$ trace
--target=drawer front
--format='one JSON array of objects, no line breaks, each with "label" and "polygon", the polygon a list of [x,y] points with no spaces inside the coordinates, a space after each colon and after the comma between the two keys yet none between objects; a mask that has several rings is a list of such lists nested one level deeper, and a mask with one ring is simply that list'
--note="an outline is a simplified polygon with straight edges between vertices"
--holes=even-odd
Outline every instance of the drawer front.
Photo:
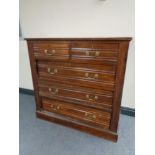
[{"label": "drawer front", "polygon": [[33,49],[35,58],[42,59],[54,59],[58,60],[63,59],[69,59],[69,44],[65,43],[67,44],[63,43],[65,44],[61,43],[34,43],[33,45]]},{"label": "drawer front", "polygon": [[64,101],[64,100],[76,103],[76,104],[80,104],[92,107],[94,107],[111,112],[112,108],[112,101],[113,93],[108,91],[103,91],[91,90],[84,88],[77,87],[73,86],[56,83],[48,83],[43,81],[39,81],[39,92],[40,96],[56,99]]},{"label": "drawer front", "polygon": [[63,115],[70,117],[83,122],[88,124],[93,125],[99,126],[106,129],[109,129],[110,120],[111,118],[111,114],[107,112],[104,112],[96,110],[90,108],[86,108],[81,106],[74,105],[67,103],[56,101],[45,99],[43,99],[42,102],[43,109],[48,111],[51,112],[57,113]]},{"label": "drawer front", "polygon": [[41,63],[39,60],[37,69],[38,73],[38,78],[41,80],[60,82],[61,80],[61,83],[72,85],[85,87],[99,89],[113,91],[115,86],[115,66],[95,65],[81,64],[67,63],[50,62],[46,63],[41,61]]},{"label": "drawer front", "polygon": [[100,70],[87,68],[84,66],[81,68],[69,66],[61,66],[61,64],[58,64],[58,65],[54,63],[49,64],[45,63],[40,63],[38,64],[39,70],[39,75],[42,76],[52,76],[50,77],[57,76],[61,76],[65,77],[81,79],[81,78],[87,80],[103,81],[107,81],[114,82],[115,78],[115,72],[113,71]]},{"label": "drawer front", "polygon": [[93,50],[77,49],[72,49],[71,52],[71,57],[73,62],[79,62],[77,61],[84,63],[89,63],[104,64],[117,65],[118,57],[118,51],[102,50]]},{"label": "drawer front", "polygon": [[97,89],[104,91],[106,90],[107,91],[114,91],[115,85],[115,83],[111,82],[98,82],[89,80],[88,82],[88,80],[78,79],[72,78],[62,77],[58,77],[52,76],[54,77],[48,76],[42,76],[38,78],[40,79],[38,80],[43,80],[49,82],[54,82],[59,83],[61,82],[63,84],[72,85],[76,86],[85,87]]}]

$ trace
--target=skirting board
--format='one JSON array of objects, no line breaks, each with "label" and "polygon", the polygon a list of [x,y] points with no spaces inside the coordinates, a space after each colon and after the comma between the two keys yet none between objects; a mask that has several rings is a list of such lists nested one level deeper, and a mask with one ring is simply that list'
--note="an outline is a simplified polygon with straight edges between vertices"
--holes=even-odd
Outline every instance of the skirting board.
[{"label": "skirting board", "polygon": [[[126,107],[121,107],[121,114],[122,114],[130,116],[135,117],[135,109],[130,108]],[[32,90],[23,88],[19,88],[19,93],[30,95],[34,95],[34,91]]]}]

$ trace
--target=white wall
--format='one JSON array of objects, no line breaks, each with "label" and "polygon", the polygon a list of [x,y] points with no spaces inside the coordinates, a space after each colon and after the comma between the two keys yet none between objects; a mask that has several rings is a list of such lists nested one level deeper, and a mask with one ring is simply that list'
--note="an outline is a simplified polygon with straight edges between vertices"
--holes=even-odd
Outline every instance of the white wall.
[{"label": "white wall", "polygon": [[29,89],[33,90],[31,89],[33,89],[32,80],[30,66],[28,54],[27,44],[26,41],[22,40],[20,40],[19,47],[19,51],[20,49],[19,54],[19,77],[20,75],[19,80],[19,87]]},{"label": "white wall", "polygon": [[[41,38],[52,37],[100,37],[134,37],[134,0],[108,0],[104,1],[96,0],[32,0],[20,0],[20,19],[23,37],[28,38],[33,38],[37,37]],[[130,45],[129,53],[128,57],[126,75],[122,101],[122,105],[128,107],[134,108],[135,99],[134,94],[134,39]],[[20,41],[20,87],[32,89],[32,85],[29,64],[26,45],[25,41]]]}]

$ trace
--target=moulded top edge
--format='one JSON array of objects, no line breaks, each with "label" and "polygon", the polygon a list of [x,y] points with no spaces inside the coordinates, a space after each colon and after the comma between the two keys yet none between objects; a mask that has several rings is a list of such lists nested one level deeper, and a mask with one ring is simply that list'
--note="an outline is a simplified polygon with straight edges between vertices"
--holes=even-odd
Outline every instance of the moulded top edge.
[{"label": "moulded top edge", "polygon": [[58,40],[62,41],[60,40],[65,41],[69,40],[67,41],[77,40],[89,40],[87,41],[91,40],[93,40],[100,41],[105,40],[109,41],[107,40],[112,41],[131,41],[132,39],[132,37],[113,37],[115,38],[110,37],[108,38],[24,38],[25,40],[32,41],[60,41]]}]

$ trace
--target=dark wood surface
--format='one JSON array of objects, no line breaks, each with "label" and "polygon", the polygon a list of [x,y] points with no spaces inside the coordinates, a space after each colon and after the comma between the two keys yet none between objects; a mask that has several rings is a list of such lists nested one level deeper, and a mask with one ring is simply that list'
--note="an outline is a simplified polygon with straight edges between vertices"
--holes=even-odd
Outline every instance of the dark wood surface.
[{"label": "dark wood surface", "polygon": [[120,43],[119,62],[118,60],[118,62],[116,74],[116,82],[114,94],[113,105],[113,109],[111,123],[111,128],[110,126],[111,131],[117,132],[119,117],[121,101],[122,96],[123,88],[125,73],[127,57],[128,51],[129,43],[128,41],[124,41]]},{"label": "dark wood surface", "polygon": [[[28,45],[31,68],[35,93],[37,112],[37,116],[41,118],[68,126],[108,139],[115,141],[117,140],[117,129],[118,125],[120,108],[123,86],[129,42],[131,38],[76,38],[28,38]],[[58,118],[52,114],[60,115],[62,117]]]},{"label": "dark wood surface", "polygon": [[35,98],[36,104],[36,110],[41,110],[41,97],[39,95],[38,90],[39,92],[38,87],[38,83],[37,68],[37,63],[34,58],[33,49],[33,45],[31,41],[27,41],[29,56],[30,63],[31,67],[31,71],[33,83],[34,91]]},{"label": "dark wood surface", "polygon": [[[91,66],[87,65],[86,66],[82,64],[81,66],[79,65],[76,66],[78,67],[72,67],[73,65],[69,67],[66,66],[66,63],[60,64],[62,63],[54,64],[56,63],[48,64],[46,62],[40,63],[38,61],[38,76],[40,80],[49,81],[54,81],[54,80],[59,82],[60,81],[63,83],[67,83],[72,85],[72,84],[80,86],[84,86],[92,88],[102,89],[109,90],[114,90],[115,80],[115,71],[113,71],[113,68],[115,67],[107,68],[105,67],[106,70],[102,69],[95,69],[96,65],[95,67],[94,65],[94,69],[91,69]],[[112,69],[112,70],[108,70],[109,69]],[[89,66],[89,68],[86,67]]]},{"label": "dark wood surface", "polygon": [[54,82],[48,83],[43,81],[39,81],[39,92],[40,96],[45,97],[52,99],[55,99],[63,101],[73,102],[77,104],[84,105],[89,107],[93,107],[99,109],[109,111],[111,112],[112,108],[113,95],[112,92],[106,91],[102,91],[91,89],[82,88],[73,86],[69,86],[64,84],[52,83]]},{"label": "dark wood surface", "polygon": [[86,107],[68,103],[64,102],[56,101],[56,100],[42,99],[43,109],[48,111],[50,112],[57,113],[63,115],[68,116],[75,119],[76,120],[80,122],[82,121],[83,122],[87,124],[94,125],[101,127],[105,129],[109,129],[109,124],[111,116],[111,113],[103,111],[101,111]]},{"label": "dark wood surface", "polygon": [[[89,65],[82,66],[84,65],[78,65],[74,67],[74,64],[71,64],[71,66],[66,66],[69,64],[67,63],[51,63],[41,62],[43,63],[38,62],[38,69],[39,77],[45,76],[46,77],[50,77],[52,78],[56,76],[57,77],[67,77],[80,79],[81,78],[87,80],[91,80],[104,82],[105,81],[114,82],[115,80],[115,71],[112,70],[114,69],[109,67],[109,71],[106,67],[104,68],[108,70],[106,70],[97,69],[98,67],[96,66],[95,65],[93,70]],[[94,68],[96,67],[96,69]]]}]

